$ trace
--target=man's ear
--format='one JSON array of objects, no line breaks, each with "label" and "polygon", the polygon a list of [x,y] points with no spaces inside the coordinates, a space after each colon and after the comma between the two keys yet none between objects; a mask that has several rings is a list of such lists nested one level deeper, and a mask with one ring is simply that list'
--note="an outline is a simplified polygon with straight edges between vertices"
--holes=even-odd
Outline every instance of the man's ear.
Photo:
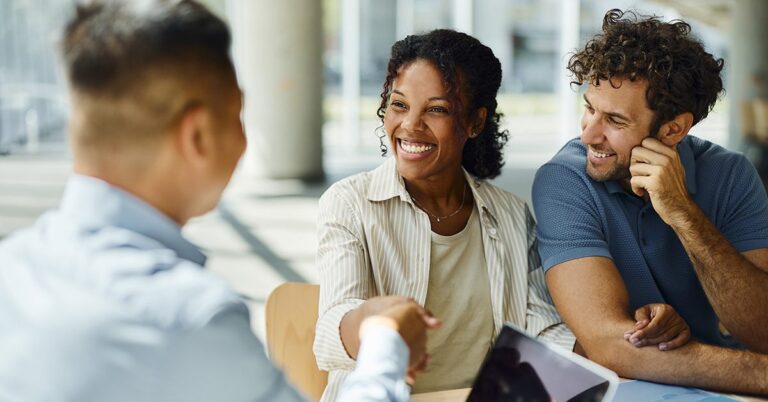
[{"label": "man's ear", "polygon": [[693,115],[689,111],[678,115],[671,120],[665,123],[660,127],[657,138],[666,145],[671,147],[676,145],[684,139],[693,125]]},{"label": "man's ear", "polygon": [[174,142],[178,150],[183,158],[192,161],[198,160],[208,154],[208,142],[205,134],[207,133],[210,127],[210,121],[211,117],[209,111],[201,105],[197,104],[191,104],[185,108],[180,117],[174,131]]}]

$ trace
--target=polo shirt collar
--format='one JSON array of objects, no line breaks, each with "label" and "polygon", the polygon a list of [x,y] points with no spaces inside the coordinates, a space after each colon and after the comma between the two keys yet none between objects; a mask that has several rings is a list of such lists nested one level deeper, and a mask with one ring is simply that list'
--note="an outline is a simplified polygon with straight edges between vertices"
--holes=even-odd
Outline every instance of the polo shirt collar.
[{"label": "polo shirt collar", "polygon": [[68,180],[60,208],[62,213],[74,218],[74,220],[90,228],[117,227],[132,231],[155,240],[172,250],[181,258],[203,266],[206,261],[205,255],[194,245],[185,239],[181,233],[181,227],[167,216],[141,199],[98,178],[81,175],[75,175]]},{"label": "polo shirt collar", "polygon": [[[389,157],[386,162],[374,170],[371,174],[372,175],[368,190],[367,197],[369,201],[376,202],[383,201],[397,197],[415,207],[412,201],[410,194],[406,190],[403,178],[398,174],[394,157]],[[488,214],[496,221],[496,215],[493,204],[485,201],[489,198],[487,192],[487,185],[482,181],[473,176],[462,167],[467,182],[470,187],[479,210]]]},{"label": "polo shirt collar", "polygon": [[[677,146],[677,150],[681,160],[684,169],[687,189],[690,194],[696,194],[697,190],[696,181],[696,167],[694,155],[690,145],[688,137],[685,137]],[[626,191],[619,182],[614,180],[612,181],[605,182],[605,185],[608,192],[612,194],[617,193],[626,193]]]}]

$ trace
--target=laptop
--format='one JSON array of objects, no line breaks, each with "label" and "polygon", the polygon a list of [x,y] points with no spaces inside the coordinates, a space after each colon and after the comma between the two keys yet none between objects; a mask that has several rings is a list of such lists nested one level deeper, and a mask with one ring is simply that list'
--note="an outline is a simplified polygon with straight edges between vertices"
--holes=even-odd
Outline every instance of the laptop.
[{"label": "laptop", "polygon": [[619,383],[617,375],[611,371],[574,353],[564,351],[536,340],[512,325],[506,323],[480,369],[466,402],[602,402],[611,402]]}]

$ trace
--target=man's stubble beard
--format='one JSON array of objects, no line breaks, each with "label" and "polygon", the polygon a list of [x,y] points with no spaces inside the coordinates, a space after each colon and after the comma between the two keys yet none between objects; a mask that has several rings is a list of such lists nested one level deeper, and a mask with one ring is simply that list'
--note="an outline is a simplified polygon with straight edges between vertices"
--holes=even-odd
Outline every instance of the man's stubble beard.
[{"label": "man's stubble beard", "polygon": [[619,163],[614,165],[606,172],[602,172],[598,171],[592,167],[591,163],[587,160],[586,170],[589,177],[598,182],[615,181],[630,179],[631,175],[629,169],[629,164]]}]

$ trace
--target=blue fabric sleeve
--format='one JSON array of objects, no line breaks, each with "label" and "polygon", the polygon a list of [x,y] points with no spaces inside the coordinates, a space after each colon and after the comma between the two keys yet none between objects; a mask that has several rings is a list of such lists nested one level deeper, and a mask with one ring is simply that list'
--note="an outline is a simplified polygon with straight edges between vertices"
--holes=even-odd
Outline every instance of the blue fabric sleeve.
[{"label": "blue fabric sleeve", "polygon": [[611,257],[607,241],[604,221],[600,206],[595,200],[594,190],[590,187],[586,177],[580,175],[571,168],[548,162],[537,171],[534,181],[532,198],[534,209],[538,224],[537,229],[542,266],[545,271],[556,265],[569,260],[593,256]]},{"label": "blue fabric sleeve", "polygon": [[754,249],[768,247],[768,199],[765,188],[757,172],[750,162],[739,154],[730,175],[727,189],[721,193],[727,198],[723,212],[724,218],[716,223],[721,232],[738,251],[742,252]]}]

